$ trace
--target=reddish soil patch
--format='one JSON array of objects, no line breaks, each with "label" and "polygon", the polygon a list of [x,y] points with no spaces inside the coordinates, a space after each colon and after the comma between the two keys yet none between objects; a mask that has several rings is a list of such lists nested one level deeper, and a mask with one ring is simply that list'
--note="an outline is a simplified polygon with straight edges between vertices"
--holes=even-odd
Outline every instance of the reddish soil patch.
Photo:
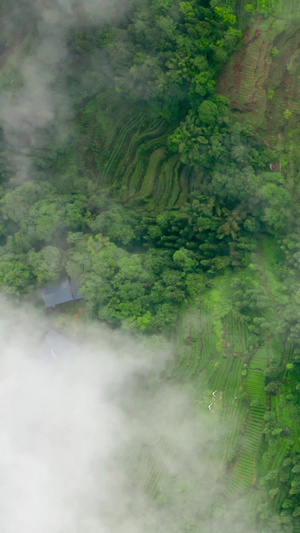
[{"label": "reddish soil patch", "polygon": [[262,34],[261,30],[256,30],[256,31],[253,37],[249,40],[248,39],[249,35],[249,31],[248,29],[245,35],[245,44],[242,49],[238,52],[234,67],[234,87],[239,90],[240,85],[241,73],[243,66],[243,65],[247,50],[250,44],[257,40]]},{"label": "reddish soil patch", "polygon": [[255,457],[254,460],[255,473],[252,483],[254,486],[257,482],[257,462]]}]

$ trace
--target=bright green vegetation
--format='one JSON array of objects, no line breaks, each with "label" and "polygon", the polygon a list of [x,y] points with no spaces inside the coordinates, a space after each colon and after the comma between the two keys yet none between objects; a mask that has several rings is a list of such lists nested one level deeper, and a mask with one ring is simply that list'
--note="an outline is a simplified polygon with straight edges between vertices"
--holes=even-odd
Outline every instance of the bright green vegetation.
[{"label": "bright green vegetation", "polygon": [[[60,122],[35,129],[30,138],[30,146],[21,138],[9,145],[5,126],[0,137],[1,209],[0,286],[19,300],[43,285],[67,275],[78,278],[85,301],[78,303],[80,316],[103,320],[113,327],[127,328],[134,334],[161,334],[176,340],[175,365],[167,371],[173,381],[192,390],[198,411],[220,417],[224,437],[220,454],[226,467],[226,498],[245,495],[258,531],[299,531],[300,455],[299,432],[300,324],[299,260],[300,254],[299,126],[300,18],[298,2],[290,0],[220,1],[139,0],[130,2],[128,13],[118,21],[97,25],[89,19],[81,28],[70,27],[66,40],[68,55],[60,72],[67,91],[69,108],[67,135],[58,136]],[[0,71],[0,88],[17,96],[23,84],[17,65],[39,46],[34,15],[28,6],[15,13],[16,21],[24,20],[25,30],[14,38],[21,46],[13,47],[14,35],[9,30],[1,36],[1,45],[8,55]],[[178,505],[167,476],[157,457],[160,447],[168,446],[172,455],[172,443],[158,443],[150,450],[142,450],[141,467],[133,474],[133,482],[160,505]],[[15,182],[16,164],[20,164],[20,152],[29,171],[23,183]],[[197,524],[190,524],[190,530],[197,531]]]},{"label": "bright green vegetation", "polygon": [[[199,305],[182,321],[178,338],[178,353],[175,377],[180,382],[193,382],[200,395],[200,403],[207,408],[212,403],[211,417],[216,412],[222,418],[226,438],[222,445],[224,457],[228,465],[226,476],[228,495],[248,494],[248,500],[254,509],[258,508],[260,520],[274,532],[296,527],[297,521],[299,445],[299,392],[296,350],[284,338],[277,316],[276,303],[285,301],[273,271],[277,269],[274,263],[274,242],[264,238],[258,251],[253,256],[253,262],[236,277],[236,273],[217,278],[210,289],[199,297]],[[272,509],[278,512],[283,509],[279,521],[271,516],[269,503],[261,504],[268,489]],[[294,506],[294,520],[291,526],[288,509]],[[257,490],[261,491],[261,500],[258,496]],[[245,301],[238,301],[242,296]]]}]

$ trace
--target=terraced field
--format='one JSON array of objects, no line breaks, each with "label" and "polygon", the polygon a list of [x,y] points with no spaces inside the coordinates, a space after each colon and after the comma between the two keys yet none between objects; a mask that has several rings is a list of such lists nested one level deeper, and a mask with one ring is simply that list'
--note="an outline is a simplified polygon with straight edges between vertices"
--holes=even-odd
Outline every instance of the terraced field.
[{"label": "terraced field", "polygon": [[300,6],[298,0],[276,0],[275,5],[275,16],[281,17],[290,20],[300,19]]},{"label": "terraced field", "polygon": [[[151,395],[145,401],[145,394],[141,400],[141,410],[144,414],[145,427],[141,427],[141,419],[139,419],[139,427],[135,428],[136,434],[130,445],[123,448],[117,460],[121,460],[122,466],[126,471],[131,481],[131,486],[136,492],[138,504],[134,510],[142,521],[143,525],[147,524],[147,512],[150,506],[156,511],[152,515],[152,521],[146,531],[153,532],[171,531],[175,533],[180,533],[184,531],[199,532],[199,522],[202,528],[204,521],[210,515],[214,494],[209,492],[209,485],[214,485],[214,492],[218,491],[216,480],[220,474],[220,460],[216,456],[216,451],[211,445],[215,440],[216,433],[213,427],[213,421],[207,413],[205,422],[203,415],[200,419],[197,410],[186,399],[184,392],[176,388],[178,399],[173,398],[176,407],[170,409],[170,402],[165,400],[164,393],[157,403],[157,394]],[[198,433],[202,437],[198,441],[195,437]],[[211,464],[215,466],[211,472]],[[209,452],[212,447],[214,452]]]},{"label": "terraced field", "polygon": [[262,437],[264,422],[263,416],[265,412],[266,396],[264,389],[265,385],[265,378],[263,372],[267,365],[266,346],[255,353],[251,360],[244,383],[244,388],[248,395],[248,402],[250,402],[243,428],[240,451],[229,478],[229,485],[232,490],[240,490],[244,488],[255,484],[257,480],[256,465],[257,457]]},{"label": "terraced field", "polygon": [[144,114],[140,113],[130,120],[123,116],[108,132],[104,139],[96,164],[99,187],[109,188],[111,192],[121,200],[125,200],[130,203],[131,199],[141,202],[146,210],[157,211],[167,208],[176,208],[186,201],[193,184],[193,171],[181,163],[177,155],[168,155],[167,140],[169,135],[173,130],[175,126],[170,127],[163,119],[158,119],[148,123]]},{"label": "terraced field", "polygon": [[290,123],[296,123],[300,115],[299,93],[300,89],[298,81],[299,77],[299,57],[300,31],[300,9],[298,0],[290,0],[286,2],[276,0],[274,13],[266,19],[264,17],[258,18],[247,29],[244,36],[244,46],[234,54],[221,73],[218,90],[230,99],[232,109],[240,113],[268,135],[268,139],[274,146],[278,140],[276,136],[282,129],[290,126],[284,114],[287,109],[291,112]]},{"label": "terraced field", "polygon": [[[249,336],[246,326],[235,314],[230,293],[230,278],[229,274],[217,280],[202,301],[201,307],[190,311],[181,321],[178,334],[177,361],[174,378],[181,383],[193,383],[198,393],[198,409],[210,412],[211,417],[220,416],[222,428],[222,455],[227,465],[227,496],[248,493],[254,510],[257,503],[252,488],[259,487],[260,475],[280,467],[286,450],[288,439],[284,437],[267,465],[262,466],[260,461],[265,423],[264,416],[268,402],[273,402],[272,411],[277,412],[279,424],[288,419],[290,430],[297,441],[299,431],[295,426],[295,416],[293,403],[289,406],[290,412],[286,413],[286,404],[282,390],[282,404],[280,397],[267,396],[265,390],[266,385],[264,372],[272,360],[281,362],[284,352],[288,360],[288,349],[284,349],[279,340],[272,337],[266,338],[263,344],[254,349],[250,347]],[[280,289],[276,276],[277,249],[273,240],[266,238],[262,242],[254,260],[254,266],[239,273],[242,279],[252,278],[253,283],[259,283],[262,290],[270,302],[272,311],[269,320],[277,313],[275,303]],[[273,504],[279,509],[285,494],[280,492]]]}]

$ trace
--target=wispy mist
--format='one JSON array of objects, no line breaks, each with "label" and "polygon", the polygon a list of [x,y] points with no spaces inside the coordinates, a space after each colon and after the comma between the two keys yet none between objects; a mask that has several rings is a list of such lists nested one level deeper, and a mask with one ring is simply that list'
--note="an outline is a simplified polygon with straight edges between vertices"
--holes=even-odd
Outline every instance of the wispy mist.
[{"label": "wispy mist", "polygon": [[44,335],[53,325],[28,307],[15,308],[2,299],[0,329],[1,336],[0,383],[0,462],[1,478],[0,501],[1,530],[5,533],[111,532],[126,533],[199,531],[246,532],[252,531],[242,503],[225,499],[226,486],[219,454],[222,441],[218,416],[200,407],[193,394],[163,377],[164,370],[171,360],[171,347],[151,348],[144,343],[97,325],[70,323],[65,333],[77,348],[67,359],[45,357]]},{"label": "wispy mist", "polygon": [[[33,0],[12,4],[5,12],[0,23],[1,35],[7,35],[7,42],[12,41],[5,54],[5,72],[0,95],[0,124],[3,130],[6,147],[6,155],[12,167],[15,182],[20,182],[32,177],[33,171],[30,156],[35,148],[40,148],[45,130],[51,131],[56,141],[61,142],[70,134],[69,120],[72,115],[72,107],[66,86],[66,75],[69,58],[67,43],[68,32],[80,26],[100,25],[111,20],[120,18],[126,9],[128,3],[117,0],[58,0],[49,2],[45,0]],[[99,63],[97,68],[101,70]]]},{"label": "wispy mist", "polygon": [[0,408],[1,430],[0,446],[2,482],[0,491],[1,531],[18,533],[23,532],[111,531],[115,505],[122,505],[124,473],[113,457],[131,438],[125,410],[121,406],[127,380],[129,386],[135,373],[144,371],[148,364],[139,352],[140,347],[122,338],[122,350],[116,335],[112,340],[105,329],[87,333],[86,342],[82,341],[73,357],[59,360],[44,357],[43,334],[47,331],[48,323],[38,319],[34,312],[28,319],[28,309],[7,311],[10,304],[1,302],[6,306],[6,318],[1,318],[1,361]]}]

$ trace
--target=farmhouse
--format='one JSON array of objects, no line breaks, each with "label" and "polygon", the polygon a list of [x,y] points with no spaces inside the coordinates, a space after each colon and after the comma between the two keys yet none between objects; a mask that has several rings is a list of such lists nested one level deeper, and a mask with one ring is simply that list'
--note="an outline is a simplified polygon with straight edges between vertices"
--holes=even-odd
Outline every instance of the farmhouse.
[{"label": "farmhouse", "polygon": [[80,295],[77,282],[73,279],[68,278],[61,281],[55,285],[51,287],[47,287],[43,289],[42,297],[44,301],[46,308],[53,307],[70,301],[74,301],[82,298],[82,296]]}]

